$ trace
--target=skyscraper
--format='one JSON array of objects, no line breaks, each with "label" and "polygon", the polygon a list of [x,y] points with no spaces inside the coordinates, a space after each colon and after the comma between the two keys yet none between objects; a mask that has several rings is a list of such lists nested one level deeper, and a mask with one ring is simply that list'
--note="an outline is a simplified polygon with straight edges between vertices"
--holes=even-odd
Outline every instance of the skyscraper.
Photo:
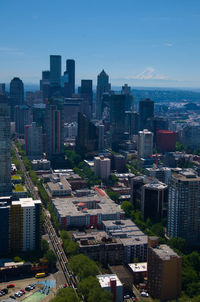
[{"label": "skyscraper", "polygon": [[79,112],[78,115],[78,134],[76,140],[76,147],[79,152],[88,155],[86,154],[90,154],[94,155],[98,153],[98,144],[99,140],[98,127],[97,127],[91,122],[89,120],[86,116]]},{"label": "skyscraper", "polygon": [[90,113],[90,117],[92,116],[93,108],[93,93],[92,84],[92,80],[81,80],[81,86],[80,88],[81,96],[87,103],[88,101]]},{"label": "skyscraper", "polygon": [[173,173],[171,179],[169,182],[169,190],[168,213],[168,223],[167,232],[169,237],[181,237],[185,239],[188,244],[195,245],[200,245],[200,222],[199,218],[200,206],[200,178],[193,172],[187,170],[179,173]]},{"label": "skyscraper", "polygon": [[144,99],[146,100],[140,100],[139,105],[139,130],[141,130],[146,129],[151,130],[151,120],[154,116],[154,102],[149,99]]},{"label": "skyscraper", "polygon": [[17,105],[23,105],[24,103],[24,87],[23,83],[21,79],[17,77],[16,77],[12,79],[10,83],[10,95],[11,117],[11,121],[14,121],[14,107]]},{"label": "skyscraper", "polygon": [[60,95],[61,91],[61,56],[59,55],[50,55],[50,96]]},{"label": "skyscraper", "polygon": [[111,95],[110,100],[110,117],[111,135],[112,150],[117,151],[119,150],[119,144],[123,143],[123,142],[125,138],[124,134],[125,130],[125,108],[126,96],[122,94],[117,94],[119,95]]},{"label": "skyscraper", "polygon": [[42,157],[43,149],[43,143],[42,128],[41,126],[37,126],[35,122],[31,122],[33,123],[30,125],[26,125],[25,128],[25,148],[26,154],[27,156],[35,159],[40,158]]},{"label": "skyscraper", "polygon": [[48,70],[46,71],[42,71],[42,80],[40,82],[40,89],[42,92],[43,96],[43,100],[44,100],[50,96],[50,71]]},{"label": "skyscraper", "polygon": [[97,81],[96,98],[96,115],[98,119],[101,119],[102,113],[102,97],[103,93],[108,92],[110,92],[111,86],[109,82],[109,77],[103,69],[100,74],[97,77]]},{"label": "skyscraper", "polygon": [[8,103],[8,99],[4,96],[0,95],[0,171],[0,196],[10,196],[12,192],[11,179],[11,156],[10,149],[11,151],[10,132],[10,109]]},{"label": "skyscraper", "polygon": [[74,92],[75,94],[75,60],[71,59],[68,59],[66,62],[66,68],[68,75],[68,82],[71,88],[72,95]]},{"label": "skyscraper", "polygon": [[59,156],[64,154],[64,111],[63,100],[61,99],[51,99],[53,100],[48,100],[46,106],[46,145],[47,151],[46,149],[47,157],[50,159],[56,156]]},{"label": "skyscraper", "polygon": [[30,115],[29,108],[28,106],[24,105],[17,105],[16,107],[15,105],[14,112],[15,130],[15,132],[19,135],[24,135],[24,129],[25,125],[29,124]]},{"label": "skyscraper", "polygon": [[146,129],[142,130],[144,131],[139,131],[138,134],[138,158],[146,158],[153,154],[153,133],[149,131]]}]

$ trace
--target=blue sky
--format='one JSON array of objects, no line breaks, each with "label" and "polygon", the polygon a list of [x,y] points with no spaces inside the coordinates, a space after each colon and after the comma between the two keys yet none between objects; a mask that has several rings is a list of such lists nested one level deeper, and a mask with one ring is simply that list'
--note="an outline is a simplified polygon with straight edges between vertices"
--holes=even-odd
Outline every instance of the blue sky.
[{"label": "blue sky", "polygon": [[78,85],[81,78],[92,79],[96,85],[96,75],[104,68],[109,75],[112,85],[127,83],[134,86],[185,87],[195,87],[200,88],[200,0],[194,0],[67,0],[1,0],[0,9],[0,26],[1,30],[0,41],[0,82],[8,82],[15,76],[19,76],[26,83],[38,83],[41,76],[41,70],[49,70],[49,54],[62,54],[63,72],[65,68],[65,59],[70,58],[76,59],[76,77]]}]

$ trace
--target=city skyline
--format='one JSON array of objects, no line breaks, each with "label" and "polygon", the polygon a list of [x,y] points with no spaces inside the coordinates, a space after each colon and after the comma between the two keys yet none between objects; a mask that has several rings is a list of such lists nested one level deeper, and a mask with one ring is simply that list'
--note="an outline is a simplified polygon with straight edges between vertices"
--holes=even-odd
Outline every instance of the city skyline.
[{"label": "city skyline", "polygon": [[[119,86],[127,82],[130,86],[157,87],[185,87],[196,88],[200,87],[200,64],[199,60],[200,40],[199,36],[200,18],[200,4],[198,0],[181,0],[171,1],[147,0],[101,1],[101,5],[97,2],[89,0],[83,2],[79,0],[73,1],[60,0],[57,5],[52,1],[25,1],[15,2],[10,0],[1,4],[1,9],[3,13],[1,17],[2,35],[0,46],[0,63],[1,67],[0,82],[10,82],[13,77],[18,76],[26,83],[38,84],[43,70],[49,69],[49,55],[55,54],[62,56],[62,73],[65,69],[65,58],[76,60],[76,84],[80,83],[82,79],[93,79],[96,86],[97,74],[104,68],[113,86]],[[9,9],[12,3],[12,10]]]}]

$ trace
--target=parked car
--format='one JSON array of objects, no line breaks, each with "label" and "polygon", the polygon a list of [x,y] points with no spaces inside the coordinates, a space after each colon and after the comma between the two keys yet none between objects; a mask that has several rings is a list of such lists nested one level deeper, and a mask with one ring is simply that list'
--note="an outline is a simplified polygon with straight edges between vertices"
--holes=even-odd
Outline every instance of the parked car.
[{"label": "parked car", "polygon": [[27,291],[30,291],[31,290],[30,286],[28,286],[24,289]]},{"label": "parked car", "polygon": [[8,283],[7,288],[11,288],[15,287],[15,284],[9,284]]},{"label": "parked car", "polygon": [[6,288],[5,288],[0,291],[3,291],[6,295],[8,293],[8,289]]},{"label": "parked car", "polygon": [[25,294],[25,291],[22,289],[19,291],[23,293],[21,294]]},{"label": "parked car", "polygon": [[12,299],[16,299],[15,296],[11,295],[10,298]]},{"label": "parked car", "polygon": [[148,297],[150,295],[148,293],[143,291],[142,293],[141,291],[141,296],[144,297]]}]

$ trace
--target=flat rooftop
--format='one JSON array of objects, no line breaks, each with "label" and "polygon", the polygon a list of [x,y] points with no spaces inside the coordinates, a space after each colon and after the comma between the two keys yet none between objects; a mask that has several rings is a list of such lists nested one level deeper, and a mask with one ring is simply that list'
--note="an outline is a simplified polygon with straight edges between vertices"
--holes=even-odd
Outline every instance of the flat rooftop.
[{"label": "flat rooftop", "polygon": [[152,248],[155,253],[163,260],[170,260],[171,257],[176,257],[180,258],[177,253],[172,250],[168,245],[162,244],[164,245],[160,245],[156,247]]},{"label": "flat rooftop", "polygon": [[128,264],[128,265],[134,273],[139,272],[146,272],[147,270],[147,262],[142,262],[140,263],[132,263]]},{"label": "flat rooftop", "polygon": [[97,277],[99,281],[101,287],[104,288],[110,287],[110,281],[112,280],[116,280],[116,286],[122,286],[122,284],[120,280],[119,279],[116,274],[107,274],[103,275],[97,275]]}]

